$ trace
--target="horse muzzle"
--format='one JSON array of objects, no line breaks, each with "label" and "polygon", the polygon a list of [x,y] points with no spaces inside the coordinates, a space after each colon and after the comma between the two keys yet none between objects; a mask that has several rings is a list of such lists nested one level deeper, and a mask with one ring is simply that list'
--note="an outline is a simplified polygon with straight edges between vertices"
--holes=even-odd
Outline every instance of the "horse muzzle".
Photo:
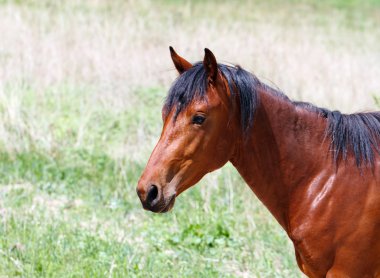
[{"label": "horse muzzle", "polygon": [[157,213],[163,213],[169,211],[174,205],[176,195],[174,194],[168,197],[164,196],[162,188],[154,184],[149,185],[146,190],[140,183],[136,190],[141,202],[144,209]]}]

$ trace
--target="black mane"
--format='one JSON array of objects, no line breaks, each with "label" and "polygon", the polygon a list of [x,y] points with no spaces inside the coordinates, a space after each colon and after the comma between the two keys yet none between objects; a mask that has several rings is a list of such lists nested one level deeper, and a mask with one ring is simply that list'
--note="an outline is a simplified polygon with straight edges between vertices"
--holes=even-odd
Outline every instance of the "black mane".
[{"label": "black mane", "polygon": [[[331,143],[330,148],[333,153],[334,162],[338,162],[341,159],[346,160],[349,154],[354,155],[357,167],[372,165],[374,164],[375,152],[380,153],[380,112],[349,114],[343,114],[338,111],[331,111],[327,109],[318,107],[306,102],[291,101],[285,94],[268,86],[260,81],[257,77],[238,66],[231,66],[222,64],[218,64],[218,68],[227,81],[232,97],[237,95],[240,103],[241,115],[241,122],[243,129],[245,135],[253,126],[255,111],[259,104],[258,88],[263,88],[281,98],[295,105],[316,113],[328,120],[328,124],[325,135],[331,139]],[[170,89],[164,105],[164,111],[166,115],[175,107],[175,117],[195,99],[205,99],[207,91],[207,74],[202,63],[198,62],[178,77]]]},{"label": "black mane", "polygon": [[[241,110],[241,120],[244,131],[246,131],[253,125],[254,113],[258,104],[258,98],[257,89],[261,82],[255,76],[241,68],[222,64],[218,64],[219,69],[227,80],[231,94],[239,94]],[[165,110],[167,115],[175,105],[176,107],[176,116],[185,108],[189,105],[192,100],[205,98],[207,90],[207,75],[205,70],[203,64],[199,62],[179,76],[170,89],[165,102]]]}]

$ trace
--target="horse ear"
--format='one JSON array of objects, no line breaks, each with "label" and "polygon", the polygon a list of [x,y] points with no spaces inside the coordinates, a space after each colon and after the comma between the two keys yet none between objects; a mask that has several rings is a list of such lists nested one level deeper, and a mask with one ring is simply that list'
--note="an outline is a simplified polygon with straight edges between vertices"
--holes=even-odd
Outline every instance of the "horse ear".
[{"label": "horse ear", "polygon": [[169,47],[172,60],[179,74],[181,74],[187,70],[192,67],[192,64],[183,58],[178,55],[173,48],[174,47]]},{"label": "horse ear", "polygon": [[208,75],[209,79],[209,80],[214,81],[216,80],[218,71],[216,59],[213,53],[207,48],[205,48],[205,54],[203,62],[203,64]]}]

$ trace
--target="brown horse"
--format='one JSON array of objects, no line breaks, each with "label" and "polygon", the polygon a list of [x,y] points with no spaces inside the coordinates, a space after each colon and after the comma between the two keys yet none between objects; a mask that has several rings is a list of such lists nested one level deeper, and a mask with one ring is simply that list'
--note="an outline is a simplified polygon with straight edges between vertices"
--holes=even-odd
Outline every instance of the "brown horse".
[{"label": "brown horse", "polygon": [[170,48],[172,60],[180,75],[171,87],[162,112],[164,124],[161,136],[138,183],[137,192],[145,209],[155,212],[166,212],[173,207],[176,196],[199,181],[204,175],[221,167],[229,161],[234,165],[249,186],[285,230],[294,245],[297,262],[301,270],[310,277],[380,277],[380,161],[379,157],[380,129],[380,113],[364,113],[345,115],[335,111],[319,108],[307,103],[291,101],[283,94],[262,83],[253,75],[239,67],[218,64],[212,52],[206,48],[203,62],[191,64]]}]

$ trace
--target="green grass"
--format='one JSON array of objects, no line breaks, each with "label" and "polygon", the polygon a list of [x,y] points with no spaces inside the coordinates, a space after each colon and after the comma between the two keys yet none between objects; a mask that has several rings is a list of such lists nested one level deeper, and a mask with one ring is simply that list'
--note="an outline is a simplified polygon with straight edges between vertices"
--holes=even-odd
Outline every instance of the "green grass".
[{"label": "green grass", "polygon": [[[39,102],[39,111],[48,114],[53,113],[52,104],[61,92],[67,96],[60,101],[61,110],[49,132],[55,136],[56,147],[48,148],[37,142],[27,143],[22,150],[9,152],[3,150],[0,155],[0,211],[2,218],[0,229],[0,274],[7,276],[46,277],[147,277],[191,277],[234,276],[238,273],[264,273],[268,277],[296,276],[298,272],[295,268],[292,249],[283,232],[250,192],[249,201],[244,198],[249,191],[231,166],[226,167],[178,198],[174,211],[165,215],[156,215],[143,211],[135,192],[135,187],[145,164],[148,147],[140,146],[135,142],[134,147],[145,153],[143,161],[125,156],[111,156],[112,151],[127,136],[131,143],[143,124],[145,135],[158,134],[160,126],[160,104],[165,91],[157,88],[139,90],[135,92],[139,99],[134,108],[116,112],[97,105],[89,118],[88,129],[80,147],[75,148],[77,118],[81,112],[80,106],[86,103],[87,96],[85,92],[73,97],[64,85],[56,90],[49,90],[48,97],[42,101],[30,96],[25,98],[24,109],[29,110]],[[210,181],[214,186],[208,189]],[[66,105],[66,101],[73,105]]]},{"label": "green grass", "polygon": [[[0,211],[2,218],[0,229],[0,274],[7,276],[40,277],[147,277],[191,277],[234,276],[238,273],[265,273],[266,277],[296,275],[292,249],[283,232],[250,192],[250,200],[244,198],[249,191],[232,167],[228,166],[178,198],[174,211],[165,215],[156,215],[143,211],[135,192],[135,188],[151,146],[138,146],[136,135],[144,125],[144,136],[158,135],[161,123],[159,117],[164,91],[159,88],[142,89],[134,92],[138,99],[133,107],[124,111],[114,111],[97,103],[90,113],[85,134],[79,147],[75,147],[78,135],[79,118],[88,101],[89,91],[63,86],[46,91],[45,99],[39,100],[30,88],[25,91],[23,110],[31,112],[37,105],[40,115],[53,115],[49,120],[49,131],[54,138],[52,146],[29,139],[20,141],[20,149],[16,151],[3,150],[0,154]],[[112,156],[112,150],[117,149],[127,136],[128,142],[144,154],[142,159],[125,156]],[[30,120],[26,113],[21,113],[22,121],[26,123]],[[54,104],[59,98],[59,111]],[[213,187],[207,188],[211,180]]]},{"label": "green grass", "polygon": [[[0,277],[301,277],[296,265],[293,248],[285,233],[246,185],[232,166],[228,165],[204,178],[201,182],[178,197],[173,211],[162,216],[143,210],[134,189],[161,131],[161,107],[170,83],[175,77],[167,52],[168,44],[179,44],[182,51],[194,52],[194,59],[208,45],[216,47],[220,56],[243,62],[248,68],[258,64],[260,74],[277,80],[303,98],[298,92],[311,92],[305,100],[320,100],[329,103],[334,95],[341,101],[341,92],[354,91],[348,97],[350,107],[365,98],[357,93],[378,94],[377,63],[380,34],[378,29],[379,1],[278,1],[163,1],[97,1],[91,2],[65,1],[0,1],[0,32],[4,38],[0,50]],[[329,94],[324,98],[319,86]],[[371,40],[364,45],[362,36]],[[249,53],[248,43],[254,51]],[[358,69],[353,71],[352,61]]]}]

